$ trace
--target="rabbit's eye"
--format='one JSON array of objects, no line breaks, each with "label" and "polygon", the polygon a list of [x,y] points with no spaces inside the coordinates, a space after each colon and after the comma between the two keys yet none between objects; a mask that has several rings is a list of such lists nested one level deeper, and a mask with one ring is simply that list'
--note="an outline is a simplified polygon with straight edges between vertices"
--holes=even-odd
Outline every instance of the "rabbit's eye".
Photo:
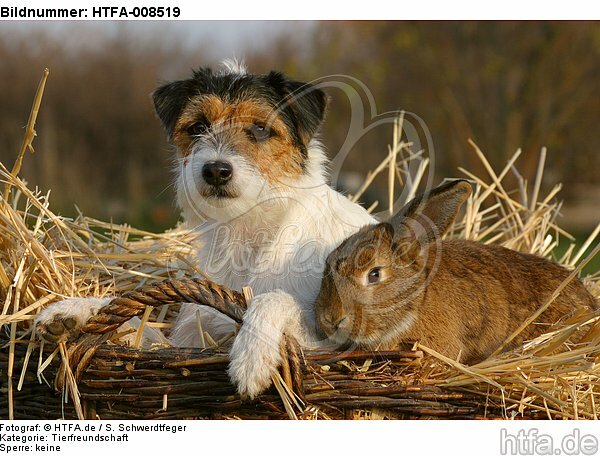
[{"label": "rabbit's eye", "polygon": [[372,269],[371,269],[368,274],[368,283],[370,284],[374,284],[378,283],[381,279],[381,268],[377,267]]}]

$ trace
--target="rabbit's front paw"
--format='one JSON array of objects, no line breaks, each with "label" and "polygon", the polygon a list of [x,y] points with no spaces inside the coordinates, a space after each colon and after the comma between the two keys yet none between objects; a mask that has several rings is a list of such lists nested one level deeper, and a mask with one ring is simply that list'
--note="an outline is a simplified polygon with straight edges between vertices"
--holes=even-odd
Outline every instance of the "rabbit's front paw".
[{"label": "rabbit's front paw", "polygon": [[38,333],[45,340],[56,343],[76,338],[79,334],[81,329],[90,317],[96,314],[98,310],[112,300],[112,298],[70,298],[50,305],[45,309],[40,312],[35,321],[35,326]]}]

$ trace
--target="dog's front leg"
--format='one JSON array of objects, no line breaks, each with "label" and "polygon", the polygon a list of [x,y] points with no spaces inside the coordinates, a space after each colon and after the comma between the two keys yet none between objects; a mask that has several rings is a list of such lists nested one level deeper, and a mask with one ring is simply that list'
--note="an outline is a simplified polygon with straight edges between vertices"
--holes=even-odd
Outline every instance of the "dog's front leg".
[{"label": "dog's front leg", "polygon": [[35,326],[37,331],[43,338],[53,342],[63,341],[77,337],[81,329],[91,317],[97,314],[100,309],[112,301],[112,297],[105,298],[70,298],[54,303],[50,305],[39,313],[35,320]]},{"label": "dog's front leg", "polygon": [[269,387],[273,375],[281,363],[280,343],[284,333],[294,336],[302,342],[304,338],[304,332],[302,328],[302,310],[296,299],[280,289],[253,297],[244,317],[242,326],[233,344],[230,354],[229,376],[237,388],[241,396],[252,399]]},{"label": "dog's front leg", "polygon": [[[80,335],[81,329],[88,321],[92,317],[98,313],[102,308],[110,303],[115,298],[111,297],[97,298],[90,297],[86,298],[69,298],[52,304],[40,312],[35,321],[35,328],[39,335],[47,341],[56,343],[74,339]],[[159,329],[146,327],[143,331],[142,348],[153,344],[168,344],[167,340]],[[120,329],[132,329],[137,330],[140,326],[140,318],[134,317],[123,324]],[[131,343],[135,340],[135,333],[129,337],[125,336],[122,340]]]}]

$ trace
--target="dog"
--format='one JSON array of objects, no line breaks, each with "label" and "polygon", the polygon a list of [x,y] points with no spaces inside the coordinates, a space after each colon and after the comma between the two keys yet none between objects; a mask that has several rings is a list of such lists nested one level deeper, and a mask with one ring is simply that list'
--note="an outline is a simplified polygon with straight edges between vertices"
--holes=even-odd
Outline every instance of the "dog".
[{"label": "dog", "polygon": [[[175,167],[177,202],[183,213],[185,223],[197,233],[198,253],[202,270],[215,282],[237,290],[249,285],[255,296],[249,301],[242,325],[231,346],[228,374],[242,397],[253,398],[270,386],[272,376],[282,361],[279,348],[283,333],[295,336],[304,346],[318,342],[314,309],[327,255],[345,239],[362,227],[377,221],[364,209],[327,184],[327,157],[317,136],[329,101],[323,90],[313,84],[295,81],[275,70],[265,74],[250,74],[244,65],[234,61],[225,61],[219,69],[199,68],[190,78],[164,84],[153,93],[155,111],[176,151]],[[69,337],[112,298],[72,298],[50,305],[39,314],[35,325],[42,336],[54,340]],[[200,346],[196,316],[200,310],[203,328],[216,337],[234,330],[234,322],[208,308],[192,304],[183,304],[169,340],[175,346]]]}]

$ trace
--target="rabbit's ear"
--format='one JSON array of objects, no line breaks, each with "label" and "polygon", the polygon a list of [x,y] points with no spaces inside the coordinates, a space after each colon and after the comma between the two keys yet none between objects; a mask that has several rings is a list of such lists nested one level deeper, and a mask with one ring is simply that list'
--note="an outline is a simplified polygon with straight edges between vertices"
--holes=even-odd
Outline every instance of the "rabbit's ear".
[{"label": "rabbit's ear", "polygon": [[394,216],[391,222],[394,227],[394,238],[399,239],[413,238],[421,243],[428,243],[445,234],[453,223],[460,208],[472,192],[471,186],[467,180],[455,180],[437,187],[430,191],[417,196],[403,207],[398,214]]}]

